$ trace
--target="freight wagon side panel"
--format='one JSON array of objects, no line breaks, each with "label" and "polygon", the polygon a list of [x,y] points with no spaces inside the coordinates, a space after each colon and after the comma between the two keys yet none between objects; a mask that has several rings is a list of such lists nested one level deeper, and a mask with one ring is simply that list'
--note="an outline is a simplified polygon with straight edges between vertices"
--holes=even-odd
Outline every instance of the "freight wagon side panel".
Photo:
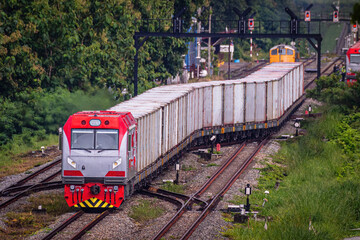
[{"label": "freight wagon side panel", "polygon": [[166,151],[166,142],[165,144],[166,138],[166,124],[167,126],[166,115],[165,111],[166,106],[163,106],[161,109],[162,118],[161,129],[162,127],[161,136],[162,139],[161,144],[162,142],[161,147],[161,154],[164,154]]},{"label": "freight wagon side panel", "polygon": [[208,86],[204,87],[204,100],[203,98],[204,104],[204,112],[203,123],[203,127],[211,127],[212,125],[212,103],[213,99],[212,94],[212,86]]},{"label": "freight wagon side panel", "polygon": [[284,76],[279,79],[278,89],[279,95],[279,106],[278,112],[277,114],[279,118],[284,112],[284,85],[283,87],[284,83],[284,78],[285,78]]},{"label": "freight wagon side panel", "polygon": [[157,140],[157,150],[153,158],[152,162],[153,162],[161,155],[162,139],[162,113],[161,108],[156,111],[156,136],[155,136]]},{"label": "freight wagon side panel", "polygon": [[283,108],[285,112],[288,106],[288,89],[289,91],[288,82],[288,78],[287,73],[284,77],[284,83],[283,88],[284,86],[283,95],[284,103],[284,107]]},{"label": "freight wagon side panel", "polygon": [[199,127],[196,129],[202,129],[204,126],[204,88],[200,88],[199,90],[198,97],[198,102],[195,103],[198,104],[199,108],[199,117],[198,121]]},{"label": "freight wagon side panel", "polygon": [[272,109],[272,113],[273,119],[279,118],[278,117],[278,116],[280,109],[279,92],[279,80],[276,80],[272,81],[273,88],[272,86],[273,94],[272,92],[273,97],[273,101],[272,104],[273,108]]},{"label": "freight wagon side panel", "polygon": [[193,130],[195,122],[194,123],[194,118],[196,114],[195,110],[194,112],[195,106],[194,104],[193,106],[195,91],[190,91],[192,92],[189,92],[187,99],[186,111],[187,125],[187,135],[190,135]]},{"label": "freight wagon side panel", "polygon": [[245,108],[246,106],[245,113],[245,122],[253,122],[255,121],[256,101],[257,101],[256,96],[256,84],[252,82],[247,82],[246,85]]},{"label": "freight wagon side panel", "polygon": [[234,88],[235,84],[225,84],[224,87],[224,124],[233,124],[234,122]]},{"label": "freight wagon side panel", "polygon": [[266,83],[264,82],[259,82],[256,82],[256,93],[255,100],[256,98],[255,117],[255,121],[258,122],[262,122],[266,121],[266,99],[267,101],[266,92],[267,94],[266,87]]},{"label": "freight wagon side panel", "polygon": [[213,119],[213,126],[219,126],[223,125],[222,119],[223,113],[223,85],[213,86],[213,111],[212,115]]},{"label": "freight wagon side panel", "polygon": [[200,115],[202,115],[202,112],[200,112],[199,107],[199,89],[195,89],[193,92],[193,97],[192,106],[194,110],[194,117],[192,118],[193,122],[193,128],[192,128],[190,133],[198,129],[200,129],[200,125],[199,123],[200,119]]},{"label": "freight wagon side panel", "polygon": [[188,107],[187,102],[189,100],[187,100],[189,96],[189,94],[186,94],[183,98],[183,116],[182,118],[184,122],[183,123],[183,129],[182,133],[183,131],[182,139],[180,140],[184,140],[188,134],[187,133],[187,128],[188,124],[187,117],[188,114],[187,109],[187,105]]},{"label": "freight wagon side panel", "polygon": [[178,125],[178,99],[176,99],[171,103],[170,120],[171,124],[169,130],[169,136],[170,142],[169,149],[173,148],[176,145],[177,141],[177,137],[178,129],[177,131]]},{"label": "freight wagon side panel", "polygon": [[178,135],[176,141],[176,143],[178,143],[182,140],[183,134],[183,126],[185,123],[183,117],[184,116],[183,111],[183,107],[184,103],[183,101],[183,97],[182,97],[177,101],[179,102],[178,113],[178,123],[177,134]]},{"label": "freight wagon side panel", "polygon": [[151,148],[150,142],[151,138],[150,133],[151,135],[150,130],[151,126],[150,125],[150,117],[148,113],[145,117],[145,129],[146,127],[145,134],[145,143],[146,147],[145,154],[146,155],[144,167],[145,167],[150,164],[149,163]]},{"label": "freight wagon side panel", "polygon": [[266,103],[267,107],[266,112],[266,118],[267,120],[271,120],[274,119],[273,112],[274,101],[273,92],[273,81],[268,81],[267,84],[267,98]]},{"label": "freight wagon side panel", "polygon": [[244,98],[245,100],[244,91],[244,83],[236,83],[234,86],[234,109],[233,107],[234,115],[234,123],[244,123],[244,107],[245,103]]}]

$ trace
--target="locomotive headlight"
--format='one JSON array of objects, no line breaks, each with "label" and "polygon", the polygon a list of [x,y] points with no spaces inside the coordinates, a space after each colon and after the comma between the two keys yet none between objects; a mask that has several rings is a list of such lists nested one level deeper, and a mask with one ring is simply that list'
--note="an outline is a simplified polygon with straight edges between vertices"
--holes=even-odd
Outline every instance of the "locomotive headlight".
[{"label": "locomotive headlight", "polygon": [[117,167],[121,164],[122,159],[120,158],[114,162],[113,163],[113,169]]},{"label": "locomotive headlight", "polygon": [[67,160],[68,164],[72,166],[72,167],[76,169],[76,162],[70,158],[68,156]]}]

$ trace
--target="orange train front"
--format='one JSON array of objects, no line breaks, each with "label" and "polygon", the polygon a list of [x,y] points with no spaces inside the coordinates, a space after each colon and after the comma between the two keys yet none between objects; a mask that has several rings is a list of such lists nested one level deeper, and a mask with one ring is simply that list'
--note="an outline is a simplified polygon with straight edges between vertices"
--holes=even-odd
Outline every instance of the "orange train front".
[{"label": "orange train front", "polygon": [[85,208],[110,208],[119,207],[125,198],[126,198],[132,193],[133,183],[128,180],[133,178],[135,174],[136,160],[136,133],[137,129],[136,122],[131,114],[111,111],[98,111],[94,112],[79,112],[70,116],[63,128],[61,136],[62,160],[62,180],[65,185],[65,198],[69,206]]}]

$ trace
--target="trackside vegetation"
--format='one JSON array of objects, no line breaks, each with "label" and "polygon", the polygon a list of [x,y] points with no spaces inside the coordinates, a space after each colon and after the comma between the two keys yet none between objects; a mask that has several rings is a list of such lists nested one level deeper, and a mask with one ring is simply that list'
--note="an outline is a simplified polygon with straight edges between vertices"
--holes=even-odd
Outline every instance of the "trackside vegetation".
[{"label": "trackside vegetation", "polygon": [[[282,144],[281,150],[272,157],[271,164],[266,164],[262,171],[257,190],[251,195],[252,211],[259,211],[258,220],[255,222],[253,217],[247,224],[236,224],[223,232],[224,236],[234,239],[341,239],[345,237],[360,235],[358,231],[352,230],[360,227],[360,123],[359,100],[360,84],[356,83],[350,87],[339,81],[339,76],[334,75],[330,77],[323,77],[317,80],[317,88],[308,92],[308,96],[322,101],[326,104],[318,109],[324,114],[320,119],[305,121],[302,127],[306,129],[307,134]],[[237,203],[244,203],[245,199],[240,197],[233,200]],[[270,192],[267,197],[264,193],[265,189]],[[262,207],[265,198],[265,205]]]},{"label": "trackside vegetation", "polygon": [[16,101],[0,98],[0,177],[25,171],[32,168],[35,162],[24,161],[20,154],[35,150],[39,150],[41,146],[50,146],[58,144],[58,128],[64,124],[70,114],[83,110],[104,110],[111,106],[115,105],[116,102],[112,94],[107,90],[95,88],[91,91],[86,92],[79,90],[72,93],[68,90],[60,88],[53,92],[49,92],[41,90],[36,91],[19,93]]},{"label": "trackside vegetation", "polygon": [[162,207],[156,204],[155,201],[151,200],[140,200],[138,204],[133,206],[129,215],[132,218],[136,221],[140,223],[144,223],[147,221],[157,218],[162,215],[165,211]]}]

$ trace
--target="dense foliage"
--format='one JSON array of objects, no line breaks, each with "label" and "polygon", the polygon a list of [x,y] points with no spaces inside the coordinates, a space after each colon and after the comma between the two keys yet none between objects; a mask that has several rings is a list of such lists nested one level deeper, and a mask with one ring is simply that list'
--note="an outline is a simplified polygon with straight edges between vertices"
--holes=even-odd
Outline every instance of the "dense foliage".
[{"label": "dense foliage", "polygon": [[[48,89],[54,89],[58,87],[64,87],[71,90],[82,89],[87,90],[89,86],[110,87],[119,94],[125,88],[132,90],[133,59],[135,52],[133,34],[139,27],[135,21],[144,18],[170,18],[175,11],[174,7],[175,1],[163,1],[159,0],[147,1],[132,1],[128,0],[118,1],[113,0],[101,1],[92,0],[62,1],[34,0],[29,1],[13,0],[1,2],[0,23],[0,66],[1,80],[0,95],[13,98],[16,92],[37,88]],[[140,92],[152,86],[152,81],[156,79],[163,79],[176,74],[181,66],[181,55],[185,50],[184,41],[177,39],[158,39],[149,41],[141,50],[139,57],[140,62],[139,77]],[[190,5],[190,1],[184,4]]]},{"label": "dense foliage", "polygon": [[24,141],[30,141],[31,136],[43,136],[47,133],[51,133],[56,134],[59,126],[63,125],[70,114],[79,111],[84,110],[105,109],[115,104],[115,100],[112,100],[111,95],[108,91],[98,89],[85,94],[83,91],[76,91],[72,93],[65,89],[59,89],[50,93],[42,90],[27,92],[16,94],[16,101],[0,98],[0,145],[4,144],[12,138],[14,134],[18,134],[22,133]]},{"label": "dense foliage", "polygon": [[[138,20],[152,18],[171,19],[172,14],[185,6],[188,10],[186,18],[189,22],[191,14],[198,6],[204,4],[203,0],[186,1],[142,0],[77,0],[73,1],[51,0],[0,0],[0,111],[1,115],[0,138],[0,146],[10,140],[13,135],[29,132],[33,135],[40,130],[42,134],[55,132],[58,126],[63,125],[67,116],[80,109],[99,110],[109,107],[113,98],[110,93],[103,99],[97,99],[104,104],[81,105],[82,101],[77,99],[79,95],[92,97],[94,89],[110,89],[112,95],[121,101],[133,94],[133,69],[135,52],[133,34],[142,29]],[[157,38],[149,38],[139,50],[139,72],[138,76],[140,93],[155,86],[154,80],[160,81],[177,74],[182,65],[181,55],[187,50],[183,39]],[[149,27],[154,29],[158,22],[150,22]],[[163,25],[161,30],[169,30],[169,26]]]},{"label": "dense foliage", "polygon": [[360,103],[360,83],[356,82],[350,86],[344,82],[340,81],[341,76],[334,74],[329,77],[322,77],[316,80],[316,88],[307,92],[309,97],[313,97],[326,102],[339,109],[344,113],[350,113],[359,111]]}]

